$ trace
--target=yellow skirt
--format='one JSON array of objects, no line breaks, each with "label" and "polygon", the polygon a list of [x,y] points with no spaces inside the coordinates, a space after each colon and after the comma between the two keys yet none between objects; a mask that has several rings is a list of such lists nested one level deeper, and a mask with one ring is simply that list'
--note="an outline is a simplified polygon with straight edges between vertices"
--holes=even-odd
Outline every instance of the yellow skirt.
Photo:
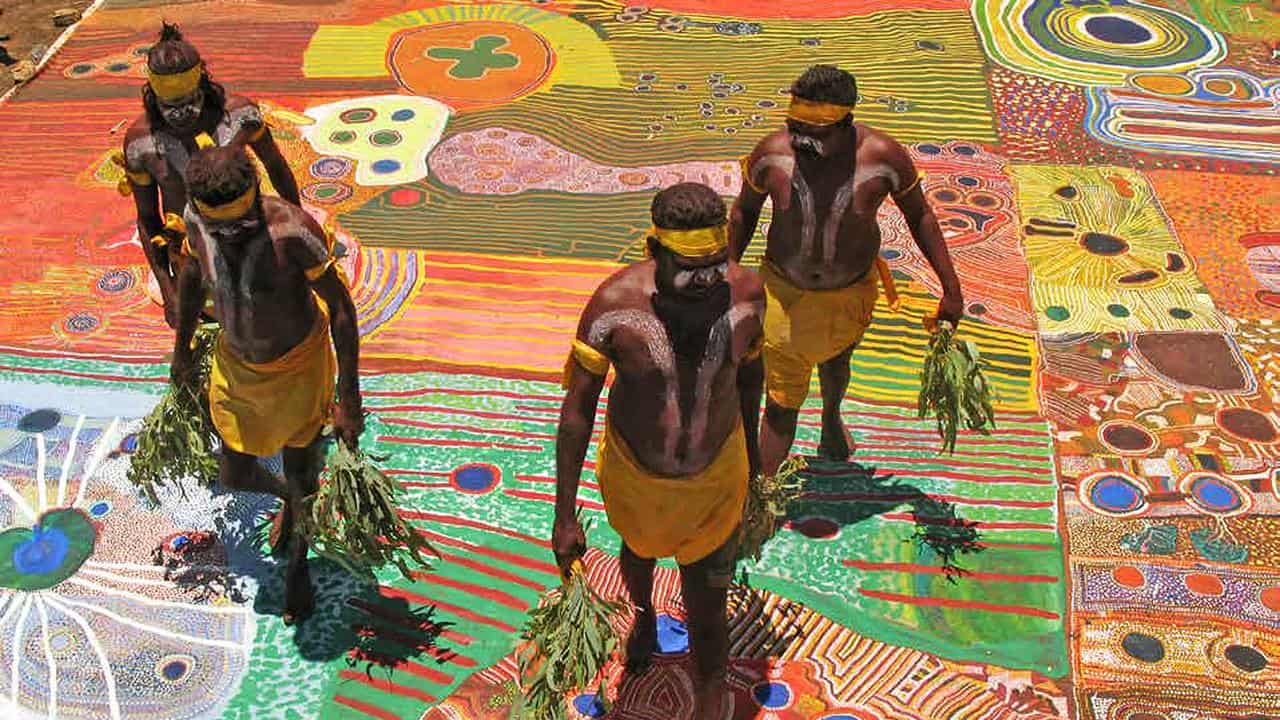
[{"label": "yellow skirt", "polygon": [[772,402],[784,408],[799,409],[808,395],[813,368],[859,343],[871,321],[879,291],[876,272],[869,271],[864,278],[849,287],[832,290],[809,290],[797,288],[770,264],[764,263],[760,272],[766,290],[766,310],[764,322],[764,359],[767,395]]},{"label": "yellow skirt", "polygon": [[236,357],[223,336],[219,339],[214,354],[210,379],[209,397],[212,420],[225,445],[233,450],[260,457],[273,455],[284,447],[306,447],[315,440],[330,414],[335,388],[336,360],[330,339],[327,313],[321,305],[311,332],[301,342],[278,359],[265,363],[250,363]]},{"label": "yellow skirt", "polygon": [[692,564],[708,556],[731,537],[741,522],[749,479],[749,466],[743,429],[740,423],[727,439],[714,460],[703,471],[683,477],[659,477],[646,470],[634,456],[623,438],[608,423],[598,451],[597,475],[609,523],[638,556],[646,558],[674,557],[682,565]]}]

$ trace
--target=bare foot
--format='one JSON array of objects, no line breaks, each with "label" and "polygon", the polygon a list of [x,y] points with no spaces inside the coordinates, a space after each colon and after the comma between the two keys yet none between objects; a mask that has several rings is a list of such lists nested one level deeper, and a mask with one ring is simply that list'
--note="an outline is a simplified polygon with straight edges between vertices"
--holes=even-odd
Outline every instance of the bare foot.
[{"label": "bare foot", "polygon": [[628,637],[626,645],[626,672],[637,675],[644,673],[650,666],[652,662],[652,655],[657,651],[657,631],[656,612],[651,608],[637,610],[633,627]]},{"label": "bare foot", "polygon": [[839,415],[831,416],[824,415],[822,425],[821,439],[818,451],[819,456],[825,459],[841,462],[847,461],[856,448],[851,435],[845,426],[843,420]]},{"label": "bare foot", "polygon": [[725,720],[731,708],[727,691],[727,685],[723,676],[715,679],[706,681],[700,688],[695,689],[695,700],[693,720]]},{"label": "bare foot", "polygon": [[314,611],[314,596],[304,549],[300,557],[291,557],[288,569],[286,571],[285,608],[281,618],[287,626],[304,621]]}]

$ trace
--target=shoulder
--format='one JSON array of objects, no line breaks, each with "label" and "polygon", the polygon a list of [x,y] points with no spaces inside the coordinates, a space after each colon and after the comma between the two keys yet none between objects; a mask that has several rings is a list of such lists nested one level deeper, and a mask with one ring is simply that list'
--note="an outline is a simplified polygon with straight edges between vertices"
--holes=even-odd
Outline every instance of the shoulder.
[{"label": "shoulder", "polygon": [[889,134],[871,126],[858,123],[857,128],[860,137],[859,142],[859,154],[869,160],[882,162],[894,165],[904,162],[910,163],[910,154],[906,148]]},{"label": "shoulder", "polygon": [[780,154],[789,156],[793,154],[790,142],[790,135],[786,129],[781,129],[767,135],[758,142],[748,156],[749,160],[753,163],[757,160],[768,155],[776,155]]},{"label": "shoulder", "polygon": [[735,262],[731,262],[729,267],[728,280],[732,288],[735,302],[764,303],[765,299],[764,286],[759,274]]},{"label": "shoulder", "polygon": [[296,247],[307,250],[312,254],[328,251],[324,229],[306,211],[279,198],[271,196],[264,196],[262,202],[264,215],[274,242],[287,248]]},{"label": "shoulder", "polygon": [[157,153],[156,145],[149,119],[144,115],[136,119],[126,132],[124,137],[123,144],[126,159],[131,163],[136,163]]},{"label": "shoulder", "polygon": [[604,280],[595,290],[583,311],[580,329],[585,332],[595,320],[609,312],[639,307],[643,301],[649,297],[647,290],[652,284],[653,270],[653,262],[649,260],[629,265],[617,271]]}]

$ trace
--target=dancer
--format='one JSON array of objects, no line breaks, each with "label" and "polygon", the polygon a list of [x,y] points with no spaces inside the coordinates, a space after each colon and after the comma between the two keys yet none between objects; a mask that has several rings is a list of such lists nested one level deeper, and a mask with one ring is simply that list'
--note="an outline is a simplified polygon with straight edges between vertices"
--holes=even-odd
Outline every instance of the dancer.
[{"label": "dancer", "polygon": [[906,150],[887,134],[852,120],[857,91],[853,75],[830,65],[814,65],[793,82],[786,128],[766,136],[742,162],[744,184],[731,212],[730,242],[734,259],[741,259],[755,231],[765,199],[772,199],[773,211],[761,273],[767,294],[764,353],[767,401],[761,440],[762,473],[772,475],[788,455],[794,439],[799,411],[808,394],[813,366],[818,365],[823,404],[820,456],[846,461],[854,447],[839,412],[850,378],[849,358],[870,323],[878,293],[877,275],[890,284],[888,272],[873,273],[881,243],[876,213],[885,198],[891,195],[906,219],[913,237],[945,288],[936,317],[957,324],[964,310],[961,288],[936,219],[920,188],[921,177]]},{"label": "dancer", "polygon": [[680,566],[696,685],[695,719],[720,720],[724,713],[728,654],[726,596],[732,578],[748,481],[758,469],[757,431],[763,368],[757,352],[762,338],[764,295],[758,277],[728,258],[725,202],[709,186],[686,182],[660,191],[651,204],[654,227],[647,238],[649,259],[621,270],[602,282],[583,312],[565,374],[566,393],[557,438],[557,501],[552,540],[558,563],[565,573],[585,549],[585,539],[574,513],[580,474],[592,432],[597,405],[610,364],[616,369],[596,471],[609,522],[622,537],[621,570],[637,616],[626,646],[628,672],[646,670],[657,643],[656,613],[651,599],[655,558],[674,556]]}]

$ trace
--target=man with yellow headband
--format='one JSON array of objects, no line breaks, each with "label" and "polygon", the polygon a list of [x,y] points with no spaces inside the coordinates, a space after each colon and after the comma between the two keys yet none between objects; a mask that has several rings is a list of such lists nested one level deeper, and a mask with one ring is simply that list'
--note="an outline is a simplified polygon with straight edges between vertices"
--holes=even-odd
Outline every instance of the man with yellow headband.
[{"label": "man with yellow headband", "polygon": [[[197,151],[188,164],[186,178],[191,200],[184,217],[187,235],[183,248],[191,259],[181,265],[178,296],[179,318],[171,372],[174,383],[190,382],[193,361],[191,342],[208,290],[222,323],[209,382],[209,405],[213,423],[222,441],[219,482],[228,488],[275,494],[284,501],[278,517],[277,537],[289,546],[284,620],[289,623],[307,616],[313,604],[306,560],[307,544],[291,535],[291,509],[315,490],[322,460],[318,441],[322,426],[332,417],[335,434],[355,449],[363,425],[358,379],[358,338],[355,307],[338,273],[326,234],[304,210],[280,199],[260,196],[256,170],[242,148],[235,145]],[[269,474],[255,460],[283,451],[284,481]],[[334,407],[335,371],[338,402]]]},{"label": "man with yellow headband", "polygon": [[148,81],[142,91],[144,112],[126,132],[123,154],[116,160],[122,164],[127,178],[119,185],[122,193],[134,195],[140,241],[163,298],[167,323],[176,327],[176,279],[180,257],[171,222],[166,226],[167,216],[180,217],[187,202],[183,174],[189,158],[199,147],[210,145],[249,144],[262,161],[278,194],[293,204],[301,204],[296,182],[288,165],[271,136],[257,105],[240,96],[227,96],[222,86],[211,80],[196,49],[184,39],[176,26],[164,24],[158,42],[147,51]]},{"label": "man with yellow headband", "polygon": [[563,378],[566,390],[557,439],[557,498],[552,540],[558,563],[566,574],[584,550],[585,538],[574,514],[579,478],[592,434],[597,405],[610,365],[615,371],[602,440],[597,450],[596,473],[609,522],[622,538],[621,573],[638,615],[626,646],[628,672],[646,670],[657,645],[656,617],[651,595],[656,558],[674,556],[680,566],[694,668],[696,720],[721,720],[726,703],[727,640],[726,593],[733,576],[748,480],[758,469],[757,430],[763,367],[758,356],[765,298],[758,277],[728,258],[725,202],[708,186],[685,182],[659,192],[651,205],[653,227],[646,239],[650,258],[618,271],[600,285],[583,312]]},{"label": "man with yellow headband", "polygon": [[808,394],[813,367],[818,365],[823,404],[820,456],[845,461],[854,448],[839,412],[850,380],[849,360],[871,320],[881,281],[891,306],[897,298],[887,266],[879,257],[880,233],[876,217],[879,206],[890,195],[905,217],[916,242],[939,277],[944,291],[936,316],[956,324],[964,311],[961,289],[936,218],[922,194],[920,175],[906,150],[886,134],[853,120],[852,113],[857,97],[856,83],[850,74],[833,66],[815,65],[793,83],[786,127],[765,137],[743,161],[743,186],[731,212],[730,241],[734,257],[740,259],[754,234],[764,202],[771,199],[773,210],[761,272],[767,295],[764,353],[767,401],[761,441],[762,473],[775,473],[793,444],[799,410]]}]

